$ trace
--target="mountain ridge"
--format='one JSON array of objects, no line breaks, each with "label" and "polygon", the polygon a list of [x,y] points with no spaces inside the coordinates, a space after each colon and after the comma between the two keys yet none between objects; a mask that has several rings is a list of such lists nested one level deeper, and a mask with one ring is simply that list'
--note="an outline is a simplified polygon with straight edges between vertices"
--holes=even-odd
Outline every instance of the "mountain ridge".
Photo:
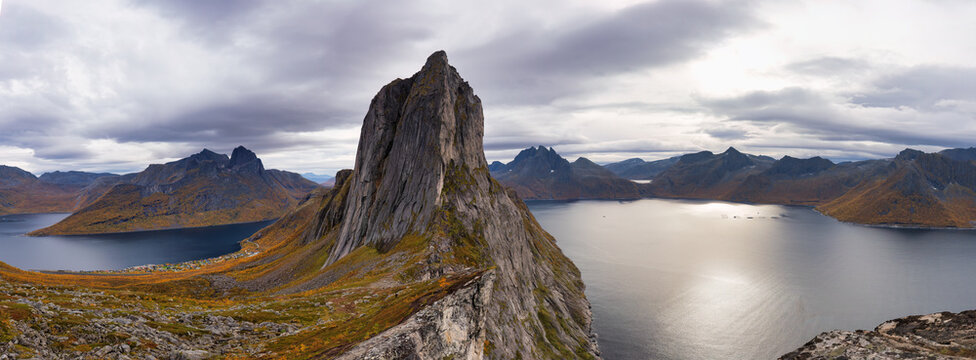
[{"label": "mountain ridge", "polygon": [[88,203],[89,198],[84,196],[92,184],[100,180],[116,179],[119,175],[104,173],[99,174],[76,171],[46,173],[38,177],[27,171],[14,167],[0,165],[0,215],[31,213],[62,213],[71,212]]},{"label": "mountain ridge", "polygon": [[167,163],[149,165],[144,171],[101,182],[92,182],[86,189],[92,191],[80,195],[87,201],[70,216],[50,227],[34,231],[30,235],[66,235],[123,232],[203,226],[261,221],[276,218],[317,186],[297,174],[276,170],[265,170],[260,159],[248,149],[238,146],[230,157],[206,149],[182,159]]},{"label": "mountain ridge", "polygon": [[488,167],[493,177],[503,184],[512,188],[523,198],[532,200],[605,199],[620,198],[635,199],[641,196],[636,184],[628,180],[621,178],[602,167],[585,158],[579,158],[571,163],[556,152],[552,147],[548,148],[541,146],[524,149],[508,165],[497,162]]}]

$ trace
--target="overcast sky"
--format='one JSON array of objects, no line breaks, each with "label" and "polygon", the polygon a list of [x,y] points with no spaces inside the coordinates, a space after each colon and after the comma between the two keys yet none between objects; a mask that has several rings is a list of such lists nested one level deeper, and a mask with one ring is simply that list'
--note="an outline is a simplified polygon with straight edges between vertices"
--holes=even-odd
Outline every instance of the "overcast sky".
[{"label": "overcast sky", "polygon": [[489,160],[509,161],[522,147],[549,145],[571,160],[582,155],[600,163],[638,157],[651,160],[699,150],[723,151],[728,145],[754,154],[828,157],[837,160],[890,157],[907,146],[929,151],[976,144],[976,2],[961,0],[892,1],[602,1],[546,0],[444,1],[121,0],[8,0],[0,2],[0,163],[39,173],[55,170],[130,172],[142,170],[147,164],[174,160],[208,148],[225,154],[239,144],[254,150],[269,168],[328,174],[353,165],[360,125],[373,95],[392,79],[412,76],[432,51],[442,49],[483,101],[486,119],[485,151]]}]

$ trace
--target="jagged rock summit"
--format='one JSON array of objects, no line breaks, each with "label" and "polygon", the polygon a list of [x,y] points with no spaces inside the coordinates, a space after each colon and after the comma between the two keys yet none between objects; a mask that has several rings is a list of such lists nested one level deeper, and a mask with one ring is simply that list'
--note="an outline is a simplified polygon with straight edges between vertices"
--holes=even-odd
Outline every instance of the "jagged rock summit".
[{"label": "jagged rock summit", "polygon": [[487,163],[483,154],[483,118],[480,100],[469,86],[448,63],[446,53],[440,50],[429,57],[420,72],[407,79],[398,79],[385,86],[372,101],[363,124],[343,227],[331,259],[333,261],[358,246],[366,244],[387,249],[396,240],[411,232],[422,232],[441,203],[445,177],[449,171],[487,169]]},{"label": "jagged rock summit", "polygon": [[429,57],[420,72],[407,79],[397,79],[382,88],[374,98],[365,118],[354,170],[337,174],[336,186],[320,208],[304,242],[309,244],[326,243],[334,236],[321,278],[337,278],[330,273],[347,266],[367,247],[386,254],[387,259],[403,258],[404,243],[422,239],[423,262],[406,264],[403,273],[415,274],[416,279],[454,278],[466,274],[477,274],[475,280],[392,328],[349,350],[341,358],[369,359],[408,358],[431,359],[451,358],[532,359],[599,358],[597,347],[591,335],[591,317],[579,271],[555,244],[555,240],[540,227],[522,201],[492,178],[483,151],[483,117],[481,101],[448,61],[446,54],[440,50]]}]

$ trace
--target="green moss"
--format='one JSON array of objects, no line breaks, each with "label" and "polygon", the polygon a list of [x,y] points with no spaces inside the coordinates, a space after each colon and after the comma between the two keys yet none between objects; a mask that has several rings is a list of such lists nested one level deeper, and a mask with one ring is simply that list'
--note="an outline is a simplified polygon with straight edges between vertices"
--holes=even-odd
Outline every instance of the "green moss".
[{"label": "green moss", "polygon": [[445,259],[446,262],[457,263],[472,267],[486,267],[491,265],[491,258],[487,253],[488,245],[484,235],[484,226],[479,219],[469,228],[456,214],[456,210],[452,205],[445,203],[440,210],[440,215],[438,219],[440,230],[451,242],[453,251],[450,258]]}]

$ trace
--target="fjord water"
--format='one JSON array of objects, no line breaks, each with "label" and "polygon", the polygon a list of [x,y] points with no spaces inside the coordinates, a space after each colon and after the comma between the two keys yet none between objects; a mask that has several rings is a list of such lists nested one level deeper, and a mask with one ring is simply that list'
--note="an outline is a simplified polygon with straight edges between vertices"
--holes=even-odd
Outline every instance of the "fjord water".
[{"label": "fjord water", "polygon": [[173,263],[210,258],[234,252],[240,249],[239,242],[270,223],[270,221],[199,228],[138,232],[100,235],[28,237],[24,233],[52,225],[64,218],[69,214],[26,214],[0,216],[0,261],[24,269],[59,270],[114,270],[139,265]]},{"label": "fjord water", "polygon": [[735,204],[722,202],[649,199],[629,202],[606,201],[530,202],[529,207],[542,226],[557,238],[559,246],[580,268],[593,309],[594,324],[605,359],[773,359],[804,344],[821,332],[836,329],[870,329],[887,320],[913,314],[976,309],[976,231],[876,228],[842,223],[804,207]]}]

